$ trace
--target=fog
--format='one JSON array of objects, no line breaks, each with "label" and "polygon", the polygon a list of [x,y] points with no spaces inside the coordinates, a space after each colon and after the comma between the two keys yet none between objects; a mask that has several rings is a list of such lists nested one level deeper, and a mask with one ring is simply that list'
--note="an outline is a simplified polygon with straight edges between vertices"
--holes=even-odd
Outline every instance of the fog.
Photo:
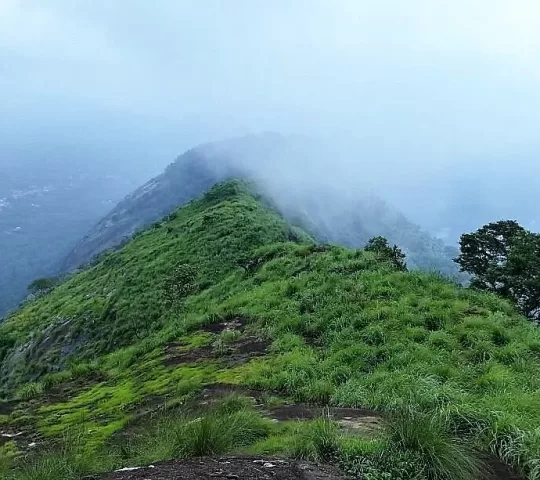
[{"label": "fog", "polygon": [[306,159],[306,178],[332,183],[363,183],[428,229],[454,243],[460,232],[490,220],[512,217],[532,228],[540,219],[537,209],[540,139],[540,4],[535,0],[365,0],[182,0],[112,2],[108,0],[1,0],[0,9],[0,174],[6,175],[15,163],[33,169],[36,163],[83,163],[143,182],[185,150],[197,144],[235,136],[266,131],[305,135],[325,143],[325,154]]}]

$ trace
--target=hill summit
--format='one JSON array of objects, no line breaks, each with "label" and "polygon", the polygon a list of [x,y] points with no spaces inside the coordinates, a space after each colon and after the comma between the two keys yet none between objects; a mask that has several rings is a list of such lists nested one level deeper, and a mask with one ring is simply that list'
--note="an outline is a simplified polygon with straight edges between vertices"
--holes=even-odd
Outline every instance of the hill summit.
[{"label": "hill summit", "polygon": [[[273,133],[241,137],[197,146],[180,155],[165,171],[131,193],[85,235],[63,261],[62,271],[71,271],[92,260],[95,256],[108,249],[115,248],[130,239],[135,233],[169,214],[178,207],[199,196],[216,183],[236,178],[252,181],[287,221],[308,231],[317,241],[334,243],[355,248],[361,247],[372,237],[381,235],[400,247],[407,255],[409,266],[429,271],[437,271],[454,278],[463,278],[452,260],[459,252],[454,248],[447,246],[412,222],[400,211],[382,199],[384,191],[373,194],[369,181],[372,163],[364,159],[349,158],[337,160],[340,154],[322,142],[298,136],[285,136]],[[349,170],[330,169],[332,164],[349,164]]]},{"label": "hill summit", "polygon": [[[213,186],[208,192],[140,232],[119,250],[105,254],[48,294],[24,306],[0,325],[0,383],[2,387],[0,465],[6,478],[22,479],[131,478],[178,478],[174,472],[188,472],[194,478],[313,478],[420,479],[537,478],[540,474],[540,332],[506,302],[492,295],[469,290],[434,274],[402,270],[381,252],[319,244],[301,229],[290,224],[246,182],[233,180]],[[201,462],[188,459],[205,456]]]}]

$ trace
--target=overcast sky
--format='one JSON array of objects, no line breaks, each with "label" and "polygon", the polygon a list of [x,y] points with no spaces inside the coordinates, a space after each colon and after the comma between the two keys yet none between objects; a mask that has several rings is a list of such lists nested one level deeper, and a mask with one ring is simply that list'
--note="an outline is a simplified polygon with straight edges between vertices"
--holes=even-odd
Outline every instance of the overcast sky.
[{"label": "overcast sky", "polygon": [[29,138],[59,142],[81,138],[92,144],[108,142],[119,159],[122,155],[115,143],[130,139],[158,169],[183,150],[199,142],[266,130],[314,134],[364,144],[372,162],[384,159],[403,169],[436,172],[457,164],[506,168],[515,158],[527,179],[540,171],[540,2],[536,0],[285,0],[0,0],[0,139],[11,142]]}]

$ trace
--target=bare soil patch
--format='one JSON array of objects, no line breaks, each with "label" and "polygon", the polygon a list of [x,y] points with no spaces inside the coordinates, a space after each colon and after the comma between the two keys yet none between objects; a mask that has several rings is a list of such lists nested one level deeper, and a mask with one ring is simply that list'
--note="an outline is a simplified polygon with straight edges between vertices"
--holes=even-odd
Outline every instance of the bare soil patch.
[{"label": "bare soil patch", "polygon": [[180,350],[177,344],[170,344],[166,346],[164,364],[169,367],[173,367],[179,365],[193,363],[204,360],[215,359],[222,361],[228,366],[232,366],[242,364],[247,362],[253,357],[265,355],[271,342],[268,340],[250,336],[239,339],[219,348],[215,344],[207,345],[185,351]]},{"label": "bare soil patch", "polygon": [[380,431],[383,427],[383,419],[380,413],[373,410],[358,408],[322,407],[303,404],[290,404],[271,408],[266,410],[266,414],[271,418],[278,421],[305,420],[309,420],[327,416],[343,428],[349,430],[359,433],[370,433]]},{"label": "bare soil patch", "polygon": [[508,466],[501,462],[498,458],[494,457],[489,457],[484,459],[484,460],[489,468],[491,477],[494,480],[523,480],[526,478],[522,476],[511,470]]},{"label": "bare soil patch", "polygon": [[217,458],[213,457],[157,463],[151,467],[146,467],[135,470],[111,473],[101,476],[87,477],[87,480],[93,479],[100,480],[182,480],[186,479],[201,480],[222,480],[227,479],[266,480],[344,480],[346,477],[333,467],[325,465],[319,465],[306,462],[280,459],[275,457],[247,456],[227,456]]},{"label": "bare soil patch", "polygon": [[201,404],[210,403],[232,395],[239,395],[252,398],[255,404],[261,402],[263,397],[267,392],[263,390],[250,389],[240,385],[221,383],[207,384],[196,398],[196,401]]}]

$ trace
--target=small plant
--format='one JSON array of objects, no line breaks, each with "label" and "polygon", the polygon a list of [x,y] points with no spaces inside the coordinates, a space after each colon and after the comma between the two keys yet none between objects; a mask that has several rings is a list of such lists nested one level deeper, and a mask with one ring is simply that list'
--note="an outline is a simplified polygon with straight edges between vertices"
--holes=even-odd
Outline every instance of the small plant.
[{"label": "small plant", "polygon": [[232,394],[225,397],[217,403],[214,407],[214,411],[217,413],[228,414],[250,409],[253,405],[253,399],[248,397],[236,394]]},{"label": "small plant", "polygon": [[219,334],[216,340],[212,344],[214,348],[219,355],[225,355],[230,349],[231,344],[238,340],[241,334],[238,330],[230,329],[226,329]]},{"label": "small plant", "polygon": [[241,332],[237,330],[233,329],[225,329],[220,333],[219,338],[223,343],[228,344],[234,343],[234,342],[238,340],[241,335]]}]

